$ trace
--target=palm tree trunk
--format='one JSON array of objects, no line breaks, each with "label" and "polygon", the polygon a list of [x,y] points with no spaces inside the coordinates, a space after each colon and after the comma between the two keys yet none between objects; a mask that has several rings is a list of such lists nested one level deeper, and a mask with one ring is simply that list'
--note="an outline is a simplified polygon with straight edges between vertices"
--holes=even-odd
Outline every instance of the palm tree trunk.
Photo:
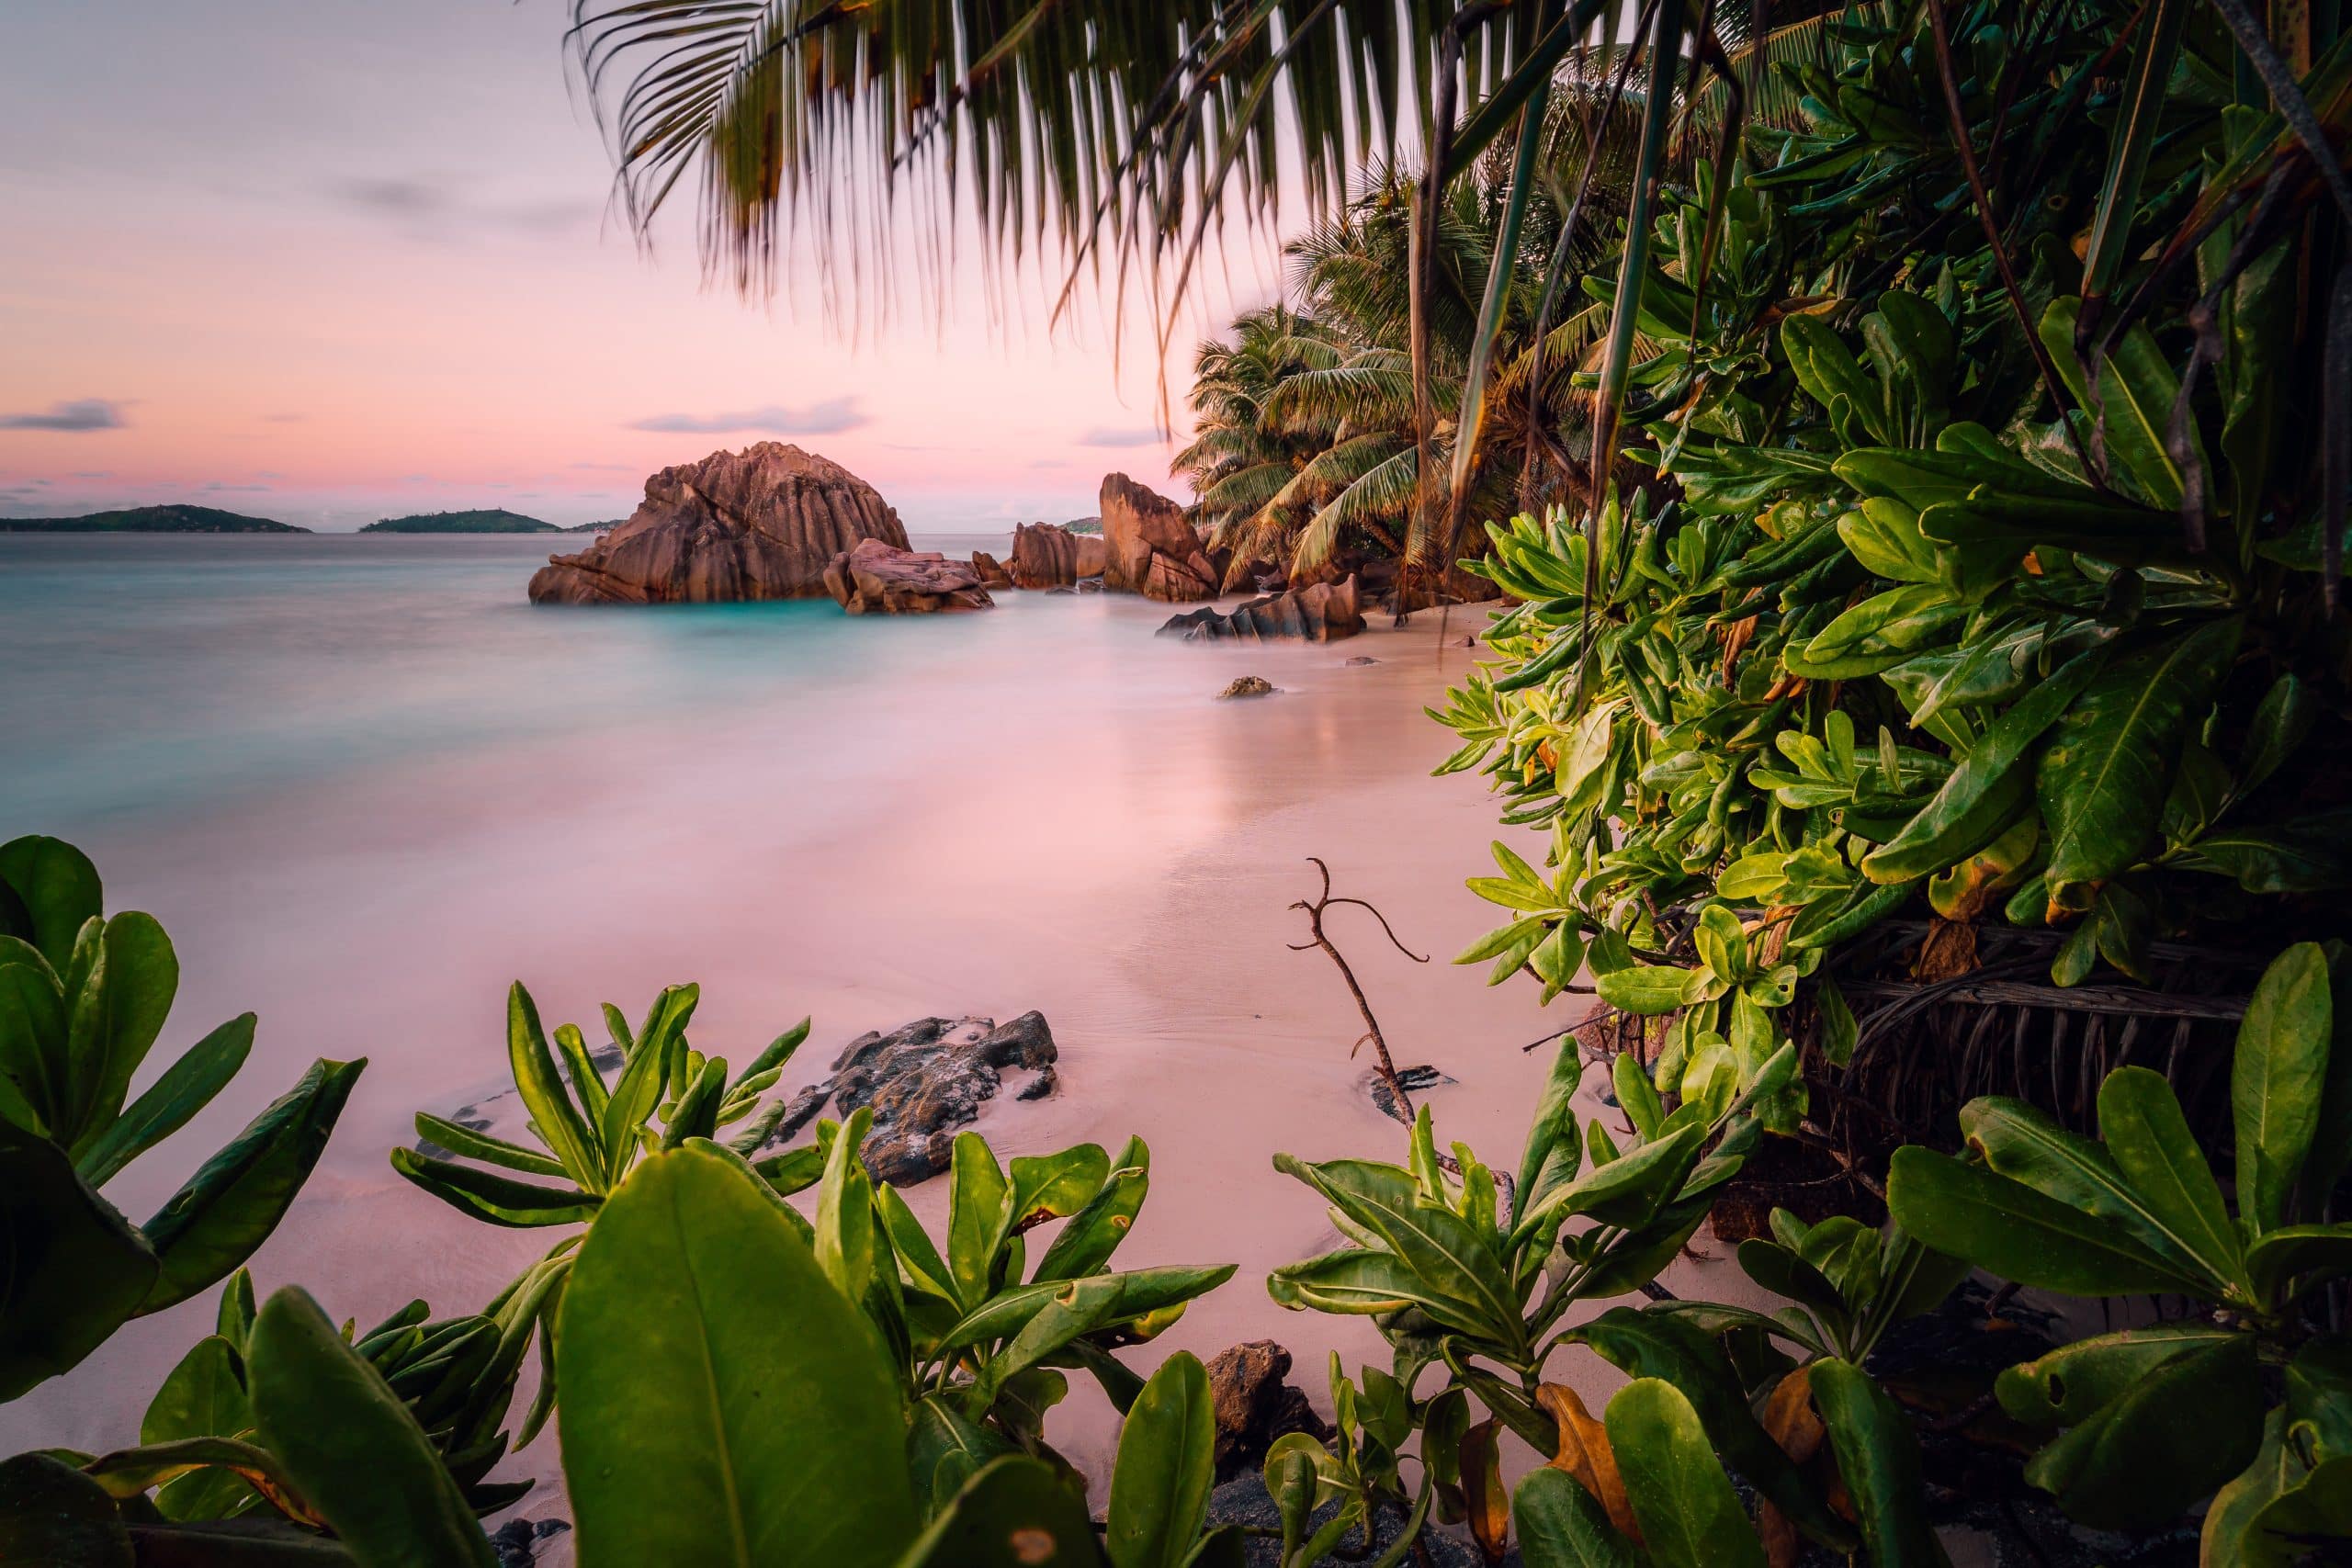
[{"label": "palm tree trunk", "polygon": [[1408,324],[1415,410],[1416,463],[1413,507],[1396,590],[1395,625],[1406,625],[1411,612],[1416,548],[1435,525],[1433,510],[1438,502],[1433,448],[1435,411],[1430,385],[1430,331],[1427,305],[1430,264],[1453,138],[1460,35],[1450,24],[1440,31],[1438,73],[1427,156],[1421,180],[1413,194],[1408,247]]}]

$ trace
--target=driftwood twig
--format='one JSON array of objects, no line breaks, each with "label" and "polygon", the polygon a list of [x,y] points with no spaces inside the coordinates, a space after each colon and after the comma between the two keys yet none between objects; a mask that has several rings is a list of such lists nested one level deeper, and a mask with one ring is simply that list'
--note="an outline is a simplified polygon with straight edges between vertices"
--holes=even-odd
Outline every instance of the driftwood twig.
[{"label": "driftwood twig", "polygon": [[1351,966],[1325,932],[1322,918],[1330,907],[1353,904],[1372,913],[1395,948],[1415,963],[1427,964],[1430,957],[1414,953],[1398,940],[1383,913],[1365,899],[1332,897],[1330,869],[1321,858],[1311,856],[1306,859],[1317,867],[1323,880],[1320,894],[1312,900],[1298,900],[1289,907],[1307,914],[1311,939],[1308,942],[1285,944],[1296,953],[1318,948],[1329,955],[1348,987],[1366,1027],[1366,1032],[1356,1041],[1351,1055],[1368,1042],[1374,1047],[1379,1072],[1390,1089],[1396,1118],[1410,1125],[1415,1118],[1415,1111],[1378,1022]]}]

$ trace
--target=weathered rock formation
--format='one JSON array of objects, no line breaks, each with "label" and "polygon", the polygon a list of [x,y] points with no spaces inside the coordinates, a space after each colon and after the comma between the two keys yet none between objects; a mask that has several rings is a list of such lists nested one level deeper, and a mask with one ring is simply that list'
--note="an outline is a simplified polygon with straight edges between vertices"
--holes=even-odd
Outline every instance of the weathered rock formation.
[{"label": "weathered rock formation", "polygon": [[1273,1440],[1294,1431],[1306,1432],[1319,1441],[1329,1440],[1333,1429],[1315,1412],[1304,1393],[1285,1381],[1293,1367],[1292,1354],[1275,1341],[1264,1340],[1233,1345],[1206,1362],[1215,1427],[1215,1475],[1220,1483],[1261,1465]]},{"label": "weathered rock formation", "polygon": [[831,1100],[843,1120],[864,1106],[872,1106],[876,1122],[861,1151],[871,1176],[903,1187],[948,1169],[956,1132],[976,1120],[981,1104],[998,1094],[1009,1071],[1029,1075],[1014,1092],[1023,1100],[1043,1099],[1056,1089],[1057,1049],[1043,1015],[1033,1010],[1001,1027],[988,1018],[922,1019],[887,1034],[870,1032],[851,1043],[834,1061],[832,1078],[800,1091],[770,1137],[767,1146],[780,1146]]},{"label": "weathered rock formation", "polygon": [[1007,570],[992,554],[983,551],[975,551],[971,558],[972,569],[984,588],[1009,588],[1014,586]]},{"label": "weathered rock formation", "polygon": [[1204,549],[1200,535],[1178,504],[1120,473],[1104,478],[1101,491],[1101,513],[1106,552],[1104,586],[1170,603],[1191,603],[1216,598],[1221,574]]},{"label": "weathered rock formation", "polygon": [[904,550],[909,541],[896,513],[872,487],[831,460],[787,444],[769,442],[662,470],[646,482],[645,500],[628,520],[573,556],[554,556],[530,580],[529,596],[534,603],[586,604],[707,603],[814,597],[824,593],[827,564],[870,538]]},{"label": "weathered rock formation", "polygon": [[825,569],[823,580],[827,590],[849,614],[919,614],[989,608],[993,603],[970,563],[953,561],[938,552],[913,552],[868,537],[835,558]]},{"label": "weathered rock formation", "polygon": [[1060,525],[1016,525],[1012,558],[1007,567],[1014,585],[1030,591],[1074,586],[1080,580],[1102,575],[1106,566],[1105,543],[1100,536],[1073,534]]},{"label": "weathered rock formation", "polygon": [[1256,697],[1275,694],[1278,689],[1261,676],[1246,675],[1235,678],[1217,696],[1218,700],[1232,700]]},{"label": "weathered rock formation", "polygon": [[1157,635],[1179,637],[1186,640],[1271,640],[1287,638],[1328,642],[1355,636],[1366,626],[1358,601],[1357,582],[1352,577],[1339,584],[1322,583],[1244,602],[1227,615],[1208,607],[1170,617]]}]

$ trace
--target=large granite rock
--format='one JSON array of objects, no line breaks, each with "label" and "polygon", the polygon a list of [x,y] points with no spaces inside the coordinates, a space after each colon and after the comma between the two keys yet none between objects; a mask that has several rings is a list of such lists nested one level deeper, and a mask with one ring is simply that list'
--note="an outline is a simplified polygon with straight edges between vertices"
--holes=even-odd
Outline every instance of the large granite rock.
[{"label": "large granite rock", "polygon": [[912,552],[870,537],[833,559],[824,571],[825,587],[849,614],[919,614],[989,608],[993,604],[972,563],[955,561],[937,552]]},{"label": "large granite rock", "polygon": [[1103,576],[1106,587],[1170,603],[1191,603],[1216,598],[1221,575],[1203,546],[1202,538],[1179,504],[1119,473],[1104,478],[1101,491],[1101,513],[1106,553]]},{"label": "large granite rock", "polygon": [[534,603],[584,604],[707,603],[815,597],[824,593],[826,566],[869,538],[903,550],[909,542],[897,514],[872,487],[834,462],[790,445],[770,442],[662,470],[647,480],[644,501],[628,520],[573,556],[554,556],[530,580],[529,596]]},{"label": "large granite rock", "polygon": [[1214,1416],[1216,1479],[1221,1483],[1261,1466],[1274,1439],[1293,1431],[1306,1432],[1319,1441],[1329,1441],[1333,1429],[1315,1412],[1304,1393],[1285,1381],[1294,1364],[1290,1352],[1277,1342],[1263,1340],[1237,1344],[1216,1355],[1206,1366]]},{"label": "large granite rock", "polygon": [[1354,577],[1337,584],[1322,582],[1246,602],[1223,615],[1211,606],[1171,616],[1157,634],[1191,640],[1250,640],[1299,639],[1326,643],[1357,635],[1366,628]]},{"label": "large granite rock", "polygon": [[971,559],[972,570],[984,588],[1008,588],[1015,586],[1005,566],[990,553],[984,551],[974,551]]},{"label": "large granite rock", "polygon": [[1056,1090],[1057,1051],[1044,1016],[1033,1010],[1000,1027],[988,1018],[922,1019],[886,1034],[872,1032],[852,1042],[833,1062],[831,1078],[798,1092],[768,1140],[768,1146],[780,1146],[830,1102],[843,1120],[864,1105],[873,1107],[876,1122],[861,1151],[873,1179],[908,1187],[948,1169],[956,1133],[977,1119],[981,1105],[1000,1093],[1008,1074],[1022,1075],[1012,1092],[1023,1100],[1043,1099]]},{"label": "large granite rock", "polygon": [[1101,536],[1074,534],[1057,524],[1016,525],[1012,553],[1007,569],[1014,585],[1028,590],[1042,590],[1076,585],[1080,580],[1102,575],[1106,566],[1106,547]]}]

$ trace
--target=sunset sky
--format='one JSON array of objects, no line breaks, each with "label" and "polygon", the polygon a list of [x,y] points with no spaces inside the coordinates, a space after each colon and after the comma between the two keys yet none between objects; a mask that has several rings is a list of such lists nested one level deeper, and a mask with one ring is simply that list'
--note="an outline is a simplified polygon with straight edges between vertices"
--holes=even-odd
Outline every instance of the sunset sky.
[{"label": "sunset sky", "polygon": [[[566,525],[627,514],[651,469],[765,438],[792,440],[840,460],[874,483],[918,533],[1088,514],[1105,470],[1164,486],[1170,449],[1154,429],[1156,367],[1148,303],[1131,304],[1124,365],[1115,370],[1103,310],[1048,334],[1043,285],[1030,277],[1010,312],[991,311],[970,246],[944,327],[923,310],[903,263],[888,277],[898,318],[859,340],[822,318],[810,258],[796,256],[787,287],[764,307],[703,283],[683,199],[656,255],[645,258],[606,208],[611,163],[563,56],[561,0],[9,0],[0,14],[0,514],[41,515],[183,500],[340,531],[392,513],[500,505]],[[1235,255],[1194,329],[1270,297],[1277,269],[1261,251]],[[1178,404],[1195,329],[1170,361]]]}]

